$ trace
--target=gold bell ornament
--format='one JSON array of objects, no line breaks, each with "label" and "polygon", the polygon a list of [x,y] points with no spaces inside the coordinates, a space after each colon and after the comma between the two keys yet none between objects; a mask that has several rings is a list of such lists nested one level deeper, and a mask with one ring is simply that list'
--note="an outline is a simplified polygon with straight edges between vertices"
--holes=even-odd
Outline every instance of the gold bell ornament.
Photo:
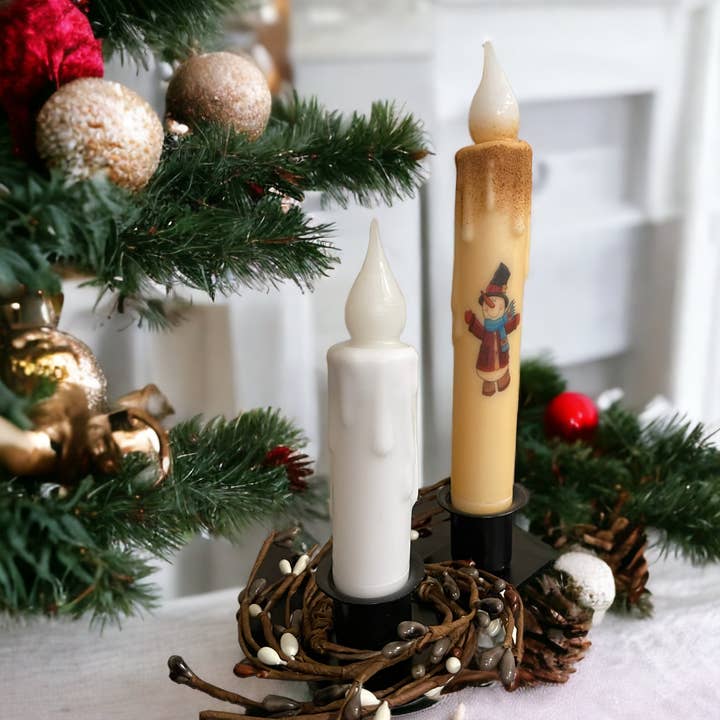
[{"label": "gold bell ornament", "polygon": [[62,299],[62,295],[47,295],[41,292],[28,292],[0,300],[0,377],[17,395],[30,396],[45,378],[54,385],[54,394],[30,407],[29,415],[34,427],[30,430],[23,430],[4,418],[0,418],[0,463],[13,474],[21,476],[49,476],[62,485],[70,485],[90,472],[111,475],[118,472],[123,455],[138,452],[154,457],[157,462],[157,484],[170,473],[171,457],[168,436],[161,424],[162,419],[173,412],[172,407],[156,386],[150,385],[119,398],[112,406],[108,407],[106,378],[91,350],[81,341],[57,329]]}]

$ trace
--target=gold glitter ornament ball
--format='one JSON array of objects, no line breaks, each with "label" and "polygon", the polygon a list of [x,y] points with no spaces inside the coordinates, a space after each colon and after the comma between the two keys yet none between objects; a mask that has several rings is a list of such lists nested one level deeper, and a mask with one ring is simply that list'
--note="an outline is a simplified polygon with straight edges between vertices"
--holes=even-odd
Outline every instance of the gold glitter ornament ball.
[{"label": "gold glitter ornament ball", "polygon": [[152,107],[137,94],[119,83],[95,78],[81,78],[68,83],[57,90],[43,106],[37,118],[36,141],[38,154],[48,166],[57,168],[75,180],[84,179],[103,171],[114,184],[133,190],[139,189],[147,184],[158,166],[164,138],[162,124]]},{"label": "gold glitter ornament ball", "polygon": [[227,52],[218,52],[192,56],[177,69],[169,84],[166,97],[167,116],[191,127],[210,122],[232,127],[235,131],[247,134],[250,139],[256,139],[263,133],[269,118],[271,107],[271,95],[266,78],[253,61],[246,57]]}]

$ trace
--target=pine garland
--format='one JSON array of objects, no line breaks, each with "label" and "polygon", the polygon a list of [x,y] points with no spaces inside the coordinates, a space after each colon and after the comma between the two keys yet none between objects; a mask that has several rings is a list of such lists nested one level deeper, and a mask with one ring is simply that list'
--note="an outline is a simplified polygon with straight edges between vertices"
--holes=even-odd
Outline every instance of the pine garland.
[{"label": "pine garland", "polygon": [[210,126],[183,139],[168,138],[159,167],[149,186],[140,193],[130,194],[100,178],[70,184],[57,174],[34,171],[12,155],[7,129],[0,124],[0,166],[3,170],[0,192],[0,290],[21,282],[31,288],[55,292],[60,288],[56,265],[71,266],[90,277],[90,282],[115,297],[116,308],[133,309],[152,325],[164,326],[168,321],[158,289],[185,286],[205,292],[212,298],[237,291],[241,287],[268,288],[288,279],[306,288],[328,273],[338,259],[329,240],[334,228],[328,224],[314,224],[299,207],[286,208],[285,197],[300,201],[306,191],[317,190],[342,205],[352,198],[366,205],[378,200],[388,202],[411,195],[422,180],[421,161],[428,151],[422,126],[414,117],[399,115],[391,103],[375,103],[367,117],[355,113],[349,118],[325,110],[315,101],[295,98],[277,105],[265,135],[253,142],[229,129]]},{"label": "pine garland", "polygon": [[141,65],[146,65],[148,50],[153,51],[167,61],[183,58],[191,51],[219,36],[222,30],[224,16],[232,9],[241,10],[257,3],[239,0],[155,0],[151,2],[132,0],[93,0],[88,6],[88,15],[97,37],[104,39],[104,51],[107,57],[118,51],[122,56],[128,55]]},{"label": "pine garland", "polygon": [[[286,465],[268,460],[277,446],[299,448],[303,441],[297,430],[274,411],[256,410],[229,421],[219,418],[204,424],[197,418],[180,424],[171,431],[174,465],[170,478],[155,487],[155,470],[144,456],[128,455],[116,477],[88,477],[70,490],[26,478],[0,477],[0,609],[13,613],[91,614],[99,622],[117,618],[153,604],[154,592],[146,580],[151,571],[149,556],[165,558],[196,532],[207,531],[235,538],[248,521],[275,517],[279,511],[296,515],[319,505],[317,494],[294,493]],[[531,501],[526,510],[533,531],[543,534],[550,523],[567,529],[619,510],[632,522],[661,530],[663,549],[680,551],[694,561],[720,560],[720,454],[702,428],[674,418],[642,427],[636,415],[616,405],[601,413],[601,422],[593,444],[547,439],[541,426],[544,407],[565,385],[558,371],[546,362],[533,361],[523,364],[517,452],[517,479],[531,490]],[[25,405],[6,388],[0,386],[3,417],[25,417]]]},{"label": "pine garland", "polygon": [[618,404],[601,413],[598,431],[592,444],[579,441],[573,444],[544,436],[543,421],[545,405],[566,386],[559,371],[546,361],[535,360],[522,363],[516,470],[516,479],[531,491],[531,500],[526,510],[533,531],[543,535],[548,523],[568,528],[581,523],[591,523],[601,514],[610,515],[618,510],[633,523],[660,530],[662,550],[680,552],[695,562],[720,561],[720,453],[702,424],[694,425],[678,416],[642,426],[636,414]]},{"label": "pine garland", "polygon": [[152,606],[157,595],[146,579],[152,572],[152,558],[167,558],[193,535],[204,531],[235,539],[247,524],[283,516],[296,520],[298,515],[320,502],[317,490],[294,493],[285,465],[267,461],[269,451],[278,446],[297,448],[305,442],[299,432],[274,410],[254,410],[228,422],[220,417],[203,424],[198,417],[179,424],[170,431],[174,462],[171,476],[155,487],[155,468],[145,455],[127,455],[116,477],[86,477],[75,487],[67,488],[27,478],[0,477],[0,610],[15,614],[56,614],[77,617],[88,612],[94,621],[115,620]]}]

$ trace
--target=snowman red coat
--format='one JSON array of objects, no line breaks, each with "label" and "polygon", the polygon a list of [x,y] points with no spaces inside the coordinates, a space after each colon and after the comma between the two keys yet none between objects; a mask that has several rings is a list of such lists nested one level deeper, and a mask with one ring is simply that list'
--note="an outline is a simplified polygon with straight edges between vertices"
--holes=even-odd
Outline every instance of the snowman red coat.
[{"label": "snowman red coat", "polygon": [[[482,321],[477,318],[475,314],[468,310],[465,314],[465,319],[468,324],[469,331],[480,340],[480,347],[476,364],[476,370],[484,372],[492,372],[507,367],[509,363],[509,350],[503,350],[501,346],[501,337],[499,331],[493,331],[486,329]],[[507,320],[503,327],[508,335],[520,325],[520,314],[515,314]]]}]

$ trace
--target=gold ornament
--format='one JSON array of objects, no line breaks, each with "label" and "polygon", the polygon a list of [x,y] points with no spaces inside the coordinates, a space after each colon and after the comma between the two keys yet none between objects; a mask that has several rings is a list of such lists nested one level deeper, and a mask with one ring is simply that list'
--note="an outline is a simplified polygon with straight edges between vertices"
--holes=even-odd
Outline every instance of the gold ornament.
[{"label": "gold ornament", "polygon": [[265,76],[250,58],[227,52],[217,52],[192,56],[177,69],[169,84],[166,97],[167,116],[176,122],[195,127],[199,124],[212,122],[231,127],[238,132],[247,134],[250,139],[256,139],[263,133],[269,118],[271,107],[271,94]]},{"label": "gold ornament", "polygon": [[139,390],[136,390],[113,400],[113,408],[118,410],[123,409],[129,410],[136,409],[142,410],[158,420],[162,421],[164,419],[175,412],[167,397],[163,394],[155,384],[149,384]]},{"label": "gold ornament", "polygon": [[68,384],[72,384],[83,389],[88,410],[91,414],[107,411],[107,382],[104,374],[90,348],[78,339],[57,329],[63,298],[62,294],[47,295],[39,291],[19,294],[15,297],[0,300],[0,377],[7,386],[19,395],[30,395],[46,377],[59,387]]},{"label": "gold ornament", "polygon": [[0,300],[0,377],[16,394],[28,396],[45,377],[55,384],[55,391],[50,397],[32,406],[29,412],[34,428],[25,432],[4,418],[0,418],[0,461],[11,473],[22,476],[48,476],[62,485],[70,485],[89,472],[112,474],[118,472],[123,455],[139,452],[156,458],[158,467],[157,484],[170,473],[171,457],[168,436],[160,421],[174,411],[168,400],[155,385],[149,385],[119,398],[108,408],[106,378],[95,357],[85,344],[73,337],[56,329],[63,301],[62,294],[48,295],[38,292],[19,292],[16,296]]},{"label": "gold ornament", "polygon": [[[51,397],[33,406],[30,414],[36,428],[26,431],[20,429],[4,418],[0,418],[0,461],[11,473],[22,476],[49,476],[54,481],[66,487],[91,472],[110,474],[117,473],[123,456],[133,452],[139,452],[156,458],[158,471],[155,484],[162,482],[171,470],[171,455],[168,437],[158,419],[142,408],[130,407],[103,414],[92,415],[89,411],[83,389],[71,383],[67,383],[57,389]],[[148,386],[137,394],[159,392],[155,386]]]},{"label": "gold ornament", "polygon": [[5,418],[0,417],[0,462],[12,473],[19,476],[41,474],[50,474],[56,465],[57,457],[55,452],[51,445],[51,437],[43,431],[26,431],[22,430]]},{"label": "gold ornament", "polygon": [[146,185],[158,166],[164,138],[162,124],[152,107],[139,95],[118,83],[95,78],[81,78],[65,84],[55,92],[40,110],[37,119],[36,141],[38,153],[49,167],[57,167],[74,180],[85,179],[98,172],[105,172],[110,180],[120,186],[133,190],[139,189]]}]

